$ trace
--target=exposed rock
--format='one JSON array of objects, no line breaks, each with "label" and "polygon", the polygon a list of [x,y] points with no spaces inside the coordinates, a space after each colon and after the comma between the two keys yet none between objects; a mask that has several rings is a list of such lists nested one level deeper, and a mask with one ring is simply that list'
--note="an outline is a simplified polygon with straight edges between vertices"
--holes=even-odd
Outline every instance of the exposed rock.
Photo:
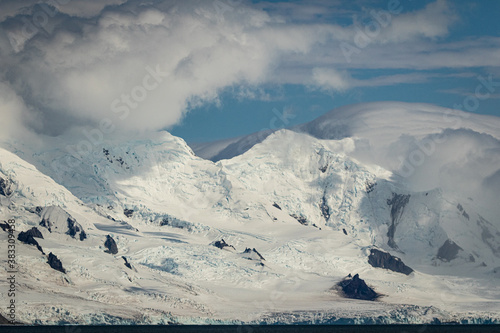
[{"label": "exposed rock", "polygon": [[86,238],[86,235],[84,231],[82,226],[68,213],[60,207],[56,206],[50,206],[43,209],[41,215],[42,219],[39,225],[45,227],[50,232],[63,233],[75,238],[76,235],[79,234],[79,239],[82,240]]},{"label": "exposed rock", "polygon": [[119,253],[118,252],[118,248],[116,243],[114,239],[109,235],[105,236],[107,237],[105,242],[104,245],[105,246],[107,250],[105,250],[106,253],[115,254]]},{"label": "exposed rock", "polygon": [[31,237],[44,239],[43,235],[42,234],[36,227],[32,227],[31,229],[25,232],[20,232],[18,238],[18,239],[20,238],[22,234],[27,236],[31,236]]},{"label": "exposed rock", "polygon": [[50,252],[48,258],[48,263],[50,266],[52,268],[63,273],[66,273],[65,269],[63,268],[62,263],[57,257],[57,256]]},{"label": "exposed rock", "polygon": [[404,212],[404,209],[408,203],[410,198],[410,194],[406,195],[393,193],[393,198],[387,200],[387,204],[391,206],[391,223],[387,234],[388,238],[388,245],[394,249],[398,249],[398,247],[394,240],[394,237],[397,225],[398,225],[402,216]]},{"label": "exposed rock", "polygon": [[254,260],[265,260],[264,257],[254,248],[252,249],[248,248],[247,247],[243,253],[245,255],[243,256],[245,259]]},{"label": "exposed rock", "polygon": [[68,227],[68,231],[65,233],[67,234],[74,238],[77,233],[79,233],[79,237],[82,242],[86,238],[86,234],[83,229],[81,225],[77,223],[75,219],[71,217],[68,217],[67,221]]},{"label": "exposed rock", "polygon": [[130,269],[132,269],[131,264],[130,264],[125,256],[122,256],[122,258],[125,262],[124,265]]},{"label": "exposed rock", "polygon": [[4,222],[0,222],[0,227],[3,231],[7,232],[9,231],[11,227],[8,223]]},{"label": "exposed rock", "polygon": [[326,222],[330,217],[330,209],[328,205],[327,204],[326,197],[323,195],[320,205],[321,212]]},{"label": "exposed rock", "polygon": [[348,234],[345,228],[342,229],[344,234],[347,235],[348,235]]},{"label": "exposed rock", "polygon": [[276,203],[273,203],[273,207],[278,208],[276,209],[282,210],[280,206]]},{"label": "exposed rock", "polygon": [[377,184],[376,182],[372,183],[373,182],[366,181],[366,183],[365,188],[367,193],[371,193],[374,189]]},{"label": "exposed rock", "polygon": [[439,249],[436,257],[443,261],[448,261],[448,262],[456,258],[459,252],[464,250],[454,242],[449,239],[444,242],[444,243]]},{"label": "exposed rock", "polygon": [[400,258],[393,256],[389,253],[384,252],[377,249],[371,249],[369,257],[368,262],[371,266],[381,268],[388,269],[392,271],[408,275],[412,273],[413,269],[407,266],[402,262]]},{"label": "exposed rock", "polygon": [[308,225],[308,222],[306,218],[302,216],[298,216],[294,214],[290,214],[290,216],[294,218],[300,223],[303,225]]},{"label": "exposed rock", "polygon": [[48,231],[51,232],[52,232],[51,224],[49,220],[44,218],[43,217],[39,224],[41,226],[47,228]]},{"label": "exposed rock", "polygon": [[0,178],[0,195],[8,197],[13,193],[12,187],[10,181],[1,177]]},{"label": "exposed rock", "polygon": [[364,300],[368,300],[372,301],[382,296],[376,292],[366,284],[364,280],[360,279],[358,273],[353,277],[347,277],[343,280],[338,283],[338,285],[341,289],[344,297]]},{"label": "exposed rock", "polygon": [[24,208],[31,213],[36,214],[36,215],[41,216],[41,214],[43,210],[44,209],[40,206],[35,206],[37,207],[28,208]]},{"label": "exposed rock", "polygon": [[163,217],[160,223],[160,226],[169,226],[175,228],[184,229],[188,229],[186,230],[191,231],[194,226],[192,223],[186,221],[180,220],[172,216],[168,216]]},{"label": "exposed rock", "polygon": [[221,241],[215,241],[212,245],[219,248],[220,249],[222,249],[226,247],[229,247],[235,250],[234,246],[227,244],[224,239],[221,239]]},{"label": "exposed rock", "polygon": [[35,227],[33,227],[33,228],[25,232],[20,232],[18,235],[18,240],[26,244],[36,246],[39,251],[43,254],[44,254],[44,252],[42,248],[39,244],[34,238],[39,238],[43,239],[43,236],[39,230]]},{"label": "exposed rock", "polygon": [[130,209],[124,209],[124,215],[129,218],[131,218],[133,216],[134,210]]}]

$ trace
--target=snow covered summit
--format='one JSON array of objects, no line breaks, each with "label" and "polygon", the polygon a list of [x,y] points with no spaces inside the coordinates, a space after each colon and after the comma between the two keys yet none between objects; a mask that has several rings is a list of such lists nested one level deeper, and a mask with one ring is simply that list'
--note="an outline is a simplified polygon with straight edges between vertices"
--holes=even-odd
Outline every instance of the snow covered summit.
[{"label": "snow covered summit", "polygon": [[[37,228],[44,237],[35,239],[44,252],[29,244],[19,244],[20,299],[19,320],[30,323],[323,323],[350,322],[409,323],[441,321],[499,322],[498,268],[500,264],[500,222],[492,199],[497,191],[500,122],[497,118],[467,114],[422,104],[394,103],[372,103],[340,108],[309,123],[290,129],[242,138],[246,149],[236,150],[218,143],[210,152],[239,152],[231,157],[215,162],[195,156],[183,140],[164,132],[103,142],[92,147],[92,152],[80,157],[67,148],[78,143],[54,139],[42,150],[18,143],[4,143],[0,151],[0,218],[15,218],[18,232]],[[334,288],[350,274],[382,296],[375,302],[345,298],[346,294]],[[7,232],[0,231],[1,242],[6,243]]]}]

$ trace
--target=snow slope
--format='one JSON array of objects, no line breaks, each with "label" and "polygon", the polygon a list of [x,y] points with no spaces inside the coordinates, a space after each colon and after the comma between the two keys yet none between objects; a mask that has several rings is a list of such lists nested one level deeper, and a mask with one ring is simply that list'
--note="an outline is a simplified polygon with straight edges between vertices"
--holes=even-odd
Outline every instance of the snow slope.
[{"label": "snow slope", "polygon": [[[274,132],[242,154],[215,163],[196,156],[183,140],[165,132],[106,141],[93,147],[90,153],[72,156],[67,148],[78,143],[52,137],[44,149],[17,142],[4,143],[0,151],[0,177],[8,182],[12,193],[0,196],[0,219],[16,218],[18,232],[36,226],[45,237],[37,240],[46,255],[31,245],[19,244],[19,320],[31,323],[296,323],[423,323],[435,321],[500,322],[500,293],[497,269],[500,265],[500,234],[493,206],[462,191],[452,191],[448,184],[418,190],[412,177],[404,177],[388,167],[388,158],[376,159],[366,153],[369,146],[379,153],[397,141],[407,151],[415,141],[400,139],[409,136],[422,140],[446,128],[454,132],[448,142],[470,143],[467,155],[474,150],[488,149],[488,160],[483,155],[481,177],[492,177],[490,171],[495,169],[495,149],[499,125],[497,118],[468,115],[461,126],[447,126],[437,120],[448,111],[426,105],[386,103],[355,106],[334,111],[324,118],[295,129]],[[331,288],[349,274],[357,274],[384,297],[376,302],[347,299]],[[368,265],[368,256],[373,246],[394,254],[416,271],[408,276]],[[50,251],[58,256],[66,270],[66,275],[49,267],[46,256]],[[105,253],[104,243],[108,234],[117,242],[118,254]],[[82,240],[70,232],[69,225],[78,225],[88,237]],[[212,244],[222,238],[232,247],[218,248]],[[438,162],[449,167],[454,157],[444,157]],[[6,245],[7,233],[0,230],[0,243]],[[442,246],[452,242],[460,248],[454,253],[452,246]],[[1,292],[4,300],[6,287],[2,285]],[[430,121],[436,125],[424,127]]]}]

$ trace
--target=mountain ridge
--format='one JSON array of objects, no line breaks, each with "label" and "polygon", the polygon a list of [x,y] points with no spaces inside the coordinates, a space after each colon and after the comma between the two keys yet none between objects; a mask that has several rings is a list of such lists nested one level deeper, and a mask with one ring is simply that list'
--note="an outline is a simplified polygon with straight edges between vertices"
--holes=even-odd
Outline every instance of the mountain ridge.
[{"label": "mountain ridge", "polygon": [[[0,197],[1,219],[15,218],[19,232],[38,227],[44,238],[37,240],[44,251],[57,257],[66,273],[52,270],[43,254],[30,245],[20,244],[20,273],[26,284],[18,290],[27,301],[18,313],[20,320],[29,323],[250,323],[263,322],[298,323],[317,313],[328,313],[321,321],[327,323],[333,318],[384,323],[430,323],[436,318],[442,321],[500,321],[496,269],[500,264],[500,232],[490,204],[468,197],[465,191],[453,191],[439,185],[416,191],[412,177],[399,176],[364,153],[368,146],[366,138],[354,136],[337,139],[321,139],[306,133],[283,129],[274,132],[239,156],[214,162],[195,156],[182,139],[163,133],[104,142],[94,146],[92,153],[79,159],[65,148],[79,142],[53,139],[47,149],[32,150],[28,144],[12,143],[5,145],[17,155],[0,147],[0,175],[4,189]],[[379,293],[385,295],[378,307],[361,301],[352,303],[330,289],[349,275],[357,274]],[[448,142],[470,143],[464,155],[484,144],[489,155],[480,157],[484,167],[475,182],[495,168],[495,140],[486,140],[484,135],[466,132],[453,128]],[[368,257],[374,247],[397,257],[415,271],[407,276],[370,265]],[[223,239],[234,249],[224,252],[212,244]],[[405,149],[419,142],[393,135]],[[73,237],[71,228],[84,229],[86,238]],[[108,236],[116,243],[112,254],[107,252]],[[287,314],[298,309],[304,312],[294,319]],[[6,241],[8,233],[0,231],[1,243]],[[137,300],[134,307],[126,302],[131,297]],[[28,278],[38,270],[39,280]],[[48,230],[50,225],[57,225],[60,231]],[[271,291],[277,292],[279,297],[270,298]],[[70,159],[72,167],[61,167]],[[47,304],[60,304],[48,309]],[[252,248],[252,256],[244,253]]]}]

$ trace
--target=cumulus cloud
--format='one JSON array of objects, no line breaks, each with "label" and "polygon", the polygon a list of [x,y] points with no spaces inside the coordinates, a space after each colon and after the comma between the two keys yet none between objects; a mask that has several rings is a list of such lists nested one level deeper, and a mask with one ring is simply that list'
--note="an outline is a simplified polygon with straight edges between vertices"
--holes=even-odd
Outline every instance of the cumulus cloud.
[{"label": "cumulus cloud", "polygon": [[[264,6],[245,1],[164,1],[108,0],[104,1],[56,0],[18,2],[9,0],[3,2],[0,19],[0,79],[4,95],[15,94],[22,111],[18,117],[3,107],[2,112],[10,115],[9,121],[21,122],[36,132],[57,135],[74,126],[98,126],[102,123],[112,123],[115,128],[123,130],[154,130],[169,127],[179,122],[190,108],[206,103],[217,103],[221,90],[237,86],[241,96],[266,98],[264,93],[254,94],[263,83],[286,83],[312,84],[331,91],[341,91],[358,86],[372,86],[409,81],[416,76],[382,77],[362,81],[351,77],[349,69],[361,67],[356,59],[349,68],[338,46],[342,42],[351,42],[357,34],[356,24],[340,25],[327,20],[311,20],[323,12],[328,18],[337,4],[318,1],[309,4],[307,14],[287,23],[283,15],[288,10],[293,18],[301,13],[297,5],[268,3]],[[376,55],[369,63],[376,67],[388,60],[386,54],[379,54],[377,47],[389,42],[425,43],[426,39],[444,36],[453,21],[447,1],[439,0],[418,11],[398,14],[371,44]]]}]

